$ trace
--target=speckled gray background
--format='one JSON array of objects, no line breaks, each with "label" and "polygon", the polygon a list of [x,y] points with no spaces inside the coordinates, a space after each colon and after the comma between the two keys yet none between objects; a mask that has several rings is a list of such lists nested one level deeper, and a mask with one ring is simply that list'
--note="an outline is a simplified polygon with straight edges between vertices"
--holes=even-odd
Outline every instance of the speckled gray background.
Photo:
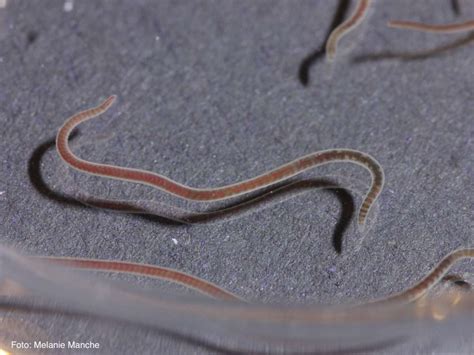
[{"label": "speckled gray background", "polygon": [[[321,49],[335,16],[350,12],[351,1],[148,1],[76,0],[71,12],[64,11],[64,0],[8,0],[6,8],[0,9],[0,243],[27,254],[112,258],[155,264],[181,269],[216,283],[250,300],[337,303],[375,298],[404,289],[421,278],[449,251],[473,244],[472,226],[473,184],[474,35],[435,35],[390,29],[385,26],[387,19],[408,19],[446,23],[474,18],[474,0],[459,1],[457,12],[450,1],[377,1],[368,21],[359,30],[340,41],[339,59],[332,66],[325,61]],[[78,153],[93,160],[157,171],[178,181],[196,187],[217,186],[248,178],[313,151],[337,147],[361,150],[374,156],[385,168],[386,184],[365,234],[358,231],[353,218],[370,180],[364,169],[350,164],[321,167],[304,174],[299,179],[312,181],[322,177],[336,179],[349,192],[309,189],[283,202],[250,211],[239,218],[192,226],[175,225],[155,218],[116,214],[85,207],[73,200],[66,183],[75,177],[84,191],[110,197],[165,201],[182,207],[201,208],[199,204],[182,202],[148,188],[96,178],[86,178],[63,167],[54,149],[54,134],[69,115],[97,104],[111,94],[118,94],[118,101],[104,117],[83,126],[74,141]],[[172,337],[154,330],[125,324],[104,324],[95,319],[25,315],[47,333],[54,328],[81,339],[101,341],[104,353],[221,353],[225,349]],[[386,354],[413,353],[473,352],[474,340],[464,338],[447,341],[432,339],[412,348],[400,346],[387,349]],[[467,261],[455,266],[458,273],[473,272],[473,263]],[[149,280],[138,280],[146,287]]]}]

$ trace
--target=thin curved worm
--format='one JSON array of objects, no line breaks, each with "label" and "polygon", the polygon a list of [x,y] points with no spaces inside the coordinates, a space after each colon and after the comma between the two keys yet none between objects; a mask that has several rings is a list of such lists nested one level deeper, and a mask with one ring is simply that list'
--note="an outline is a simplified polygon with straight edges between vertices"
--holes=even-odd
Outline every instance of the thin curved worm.
[{"label": "thin curved worm", "polygon": [[78,113],[69,118],[59,130],[56,139],[56,148],[62,160],[74,169],[94,175],[144,184],[154,187],[181,198],[196,201],[214,201],[223,200],[249,193],[272,185],[299,174],[311,168],[333,162],[352,162],[365,168],[370,172],[372,180],[370,188],[361,205],[358,217],[358,224],[364,226],[369,210],[381,192],[384,182],[384,174],[381,165],[370,155],[352,149],[334,149],[319,151],[299,158],[270,171],[264,173],[256,177],[233,184],[221,187],[204,189],[190,187],[179,183],[159,174],[143,170],[96,163],[81,159],[72,152],[68,144],[68,139],[74,129],[81,123],[91,119],[107,111],[117,97],[111,96],[98,106]]},{"label": "thin curved worm", "polygon": [[217,299],[228,300],[242,300],[241,298],[222,288],[212,283],[186,273],[173,269],[146,264],[109,260],[63,257],[51,257],[33,256],[32,259],[41,259],[59,265],[77,269],[85,269],[108,272],[122,273],[140,275],[159,279],[169,281],[186,286],[188,288],[196,290],[206,295]]},{"label": "thin curved worm", "polygon": [[416,22],[406,21],[394,20],[388,22],[386,26],[393,28],[412,30],[427,32],[443,34],[464,32],[474,30],[474,21],[468,21],[461,23],[443,25],[427,24]]},{"label": "thin curved worm", "polygon": [[474,248],[467,248],[465,249],[459,249],[445,256],[440,263],[431,270],[422,280],[412,287],[400,293],[378,300],[371,302],[374,303],[399,302],[412,302],[418,299],[424,295],[444,277],[452,266],[457,262],[463,259],[474,258]]},{"label": "thin curved worm", "polygon": [[[228,291],[216,285],[191,275],[172,269],[144,264],[117,261],[63,257],[32,257],[68,267],[93,270],[125,273],[155,277],[180,284],[217,299],[239,301],[244,300]],[[400,293],[377,300],[367,302],[358,306],[371,305],[375,305],[389,303],[409,303],[415,301],[424,295],[436,285],[447,273],[452,266],[457,262],[463,259],[474,258],[474,248],[469,249],[459,249],[445,256],[440,263],[436,266],[420,281],[412,287]]]},{"label": "thin curved worm", "polygon": [[336,28],[332,31],[326,43],[326,56],[328,61],[333,61],[335,57],[337,45],[340,39],[348,33],[353,30],[362,23],[366,16],[370,7],[372,0],[359,0],[353,13],[349,18]]}]

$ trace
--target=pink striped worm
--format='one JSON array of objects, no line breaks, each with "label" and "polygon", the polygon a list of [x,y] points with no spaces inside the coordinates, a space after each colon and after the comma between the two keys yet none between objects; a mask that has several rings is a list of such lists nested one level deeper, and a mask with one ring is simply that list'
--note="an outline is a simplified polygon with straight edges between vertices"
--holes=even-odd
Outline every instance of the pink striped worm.
[{"label": "pink striped worm", "polygon": [[299,158],[270,171],[264,173],[256,177],[236,183],[221,187],[204,189],[190,187],[179,183],[159,174],[143,170],[96,163],[81,159],[72,152],[68,144],[69,137],[73,130],[81,123],[91,119],[107,111],[115,100],[117,96],[111,96],[98,106],[78,113],[69,118],[59,130],[56,139],[56,148],[63,161],[73,168],[86,173],[114,179],[123,180],[148,185],[184,199],[198,201],[214,201],[223,200],[249,193],[272,185],[299,174],[311,168],[333,162],[352,162],[365,168],[370,172],[372,181],[371,186],[361,205],[358,217],[358,225],[364,225],[370,209],[382,190],[384,182],[384,175],[383,170],[379,163],[369,155],[356,150],[346,149],[334,149],[319,151]]},{"label": "pink striped worm", "polygon": [[431,270],[422,280],[412,287],[400,293],[378,300],[372,302],[370,303],[404,302],[412,302],[418,299],[424,295],[435,286],[438,282],[442,280],[451,267],[457,262],[463,259],[474,258],[474,248],[466,248],[464,249],[459,249],[445,256],[440,263]]},{"label": "pink striped worm", "polygon": [[426,24],[417,22],[405,21],[393,20],[395,21],[389,21],[387,24],[388,27],[402,29],[413,30],[427,32],[444,34],[442,33],[456,33],[474,30],[474,21],[468,21],[461,23],[442,25]]},{"label": "pink striped worm", "polygon": [[333,61],[335,57],[337,45],[340,39],[348,33],[353,30],[362,23],[366,16],[370,7],[372,0],[359,0],[353,13],[350,17],[335,29],[331,33],[326,43],[326,56],[328,61]]},{"label": "pink striped worm", "polygon": [[196,290],[206,295],[217,299],[228,300],[242,300],[241,298],[222,288],[212,283],[186,273],[174,269],[145,264],[110,260],[88,259],[82,258],[60,257],[38,257],[34,256],[33,259],[38,259],[47,260],[48,262],[62,266],[78,269],[85,269],[108,272],[122,273],[138,275],[150,277],[172,282],[183,285],[188,288]]},{"label": "pink striped worm", "polygon": [[[196,277],[173,269],[144,264],[117,261],[63,257],[31,257],[35,259],[41,259],[58,265],[72,268],[85,269],[100,271],[126,273],[153,277],[181,284],[189,288],[197,290],[204,294],[217,299],[237,301],[243,301],[242,299],[228,291],[214,284]],[[440,263],[431,270],[422,280],[412,287],[400,293],[377,300],[371,301],[359,306],[370,305],[375,305],[391,303],[407,303],[415,301],[429,292],[447,273],[452,266],[457,262],[463,259],[474,258],[474,249],[459,249],[445,256]]]}]

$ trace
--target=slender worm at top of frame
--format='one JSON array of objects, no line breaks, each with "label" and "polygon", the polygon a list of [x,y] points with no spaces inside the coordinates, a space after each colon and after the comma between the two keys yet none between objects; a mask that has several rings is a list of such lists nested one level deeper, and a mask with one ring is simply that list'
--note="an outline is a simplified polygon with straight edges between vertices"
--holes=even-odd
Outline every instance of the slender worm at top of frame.
[{"label": "slender worm at top of frame", "polygon": [[474,21],[468,21],[461,23],[449,24],[443,25],[427,24],[416,22],[408,21],[395,20],[387,22],[387,26],[393,28],[412,30],[427,32],[443,34],[444,33],[456,33],[470,31],[474,31]]},{"label": "slender worm at top of frame", "polygon": [[352,149],[333,149],[320,151],[306,155],[256,177],[236,183],[216,188],[194,188],[179,183],[159,174],[143,170],[96,163],[81,159],[72,152],[68,144],[69,137],[73,130],[81,123],[104,113],[112,104],[117,96],[111,96],[98,106],[78,113],[69,118],[59,130],[56,139],[56,148],[61,158],[70,166],[80,171],[99,176],[145,184],[182,198],[197,201],[214,201],[223,200],[252,192],[277,183],[299,174],[313,167],[333,162],[349,162],[357,164],[365,168],[370,172],[372,180],[371,186],[361,205],[358,218],[359,225],[364,225],[368,214],[371,207],[380,194],[384,184],[384,174],[381,165],[370,155]]},{"label": "slender worm at top of frame", "polygon": [[335,57],[336,53],[337,44],[341,38],[361,24],[366,16],[371,4],[372,0],[359,0],[353,13],[349,18],[332,31],[326,43],[326,54],[328,61],[333,61]]}]

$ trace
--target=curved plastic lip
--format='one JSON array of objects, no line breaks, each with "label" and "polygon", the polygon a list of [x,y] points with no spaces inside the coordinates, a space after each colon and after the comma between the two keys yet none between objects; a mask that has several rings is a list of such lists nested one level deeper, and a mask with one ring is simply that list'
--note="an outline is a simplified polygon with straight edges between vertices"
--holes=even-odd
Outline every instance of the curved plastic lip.
[{"label": "curved plastic lip", "polygon": [[[393,303],[381,304],[377,303],[329,305],[266,303],[252,303],[230,300],[207,299],[200,296],[181,295],[165,292],[161,294],[156,290],[143,290],[130,285],[118,284],[106,281],[94,275],[85,275],[74,270],[56,267],[41,260],[36,260],[18,254],[0,245],[0,264],[3,271],[0,275],[4,280],[9,279],[28,290],[33,295],[40,295],[56,294],[51,290],[46,291],[46,284],[41,288],[41,282],[46,282],[67,288],[69,292],[63,294],[72,295],[74,290],[95,295],[114,294],[115,297],[122,297],[127,301],[131,300],[141,302],[145,305],[168,309],[173,311],[218,319],[228,319],[234,317],[239,320],[246,321],[272,321],[280,323],[291,322],[328,324],[351,321],[360,322],[370,322],[391,319],[406,320],[410,318],[433,320],[433,312],[442,307],[456,313],[461,309],[474,311],[474,294],[470,293],[459,295],[448,294],[435,297],[425,297],[420,301],[403,304]],[[84,288],[92,284],[93,288]]]},{"label": "curved plastic lip", "polygon": [[173,332],[179,336],[189,336],[197,340],[208,342],[218,341],[223,347],[245,351],[279,349],[283,346],[287,349],[329,351],[355,351],[359,349],[386,347],[413,338],[437,332],[449,336],[469,329],[474,308],[474,293],[464,293],[459,299],[458,295],[447,294],[434,298],[425,298],[420,301],[403,304],[390,303],[386,304],[338,305],[267,304],[220,300],[140,288],[128,283],[115,282],[74,270],[61,268],[43,261],[20,255],[0,245],[0,281],[11,280],[25,291],[20,297],[3,297],[2,304],[18,307],[25,306],[28,311],[44,308],[53,312],[62,311],[69,313],[130,322]]}]

